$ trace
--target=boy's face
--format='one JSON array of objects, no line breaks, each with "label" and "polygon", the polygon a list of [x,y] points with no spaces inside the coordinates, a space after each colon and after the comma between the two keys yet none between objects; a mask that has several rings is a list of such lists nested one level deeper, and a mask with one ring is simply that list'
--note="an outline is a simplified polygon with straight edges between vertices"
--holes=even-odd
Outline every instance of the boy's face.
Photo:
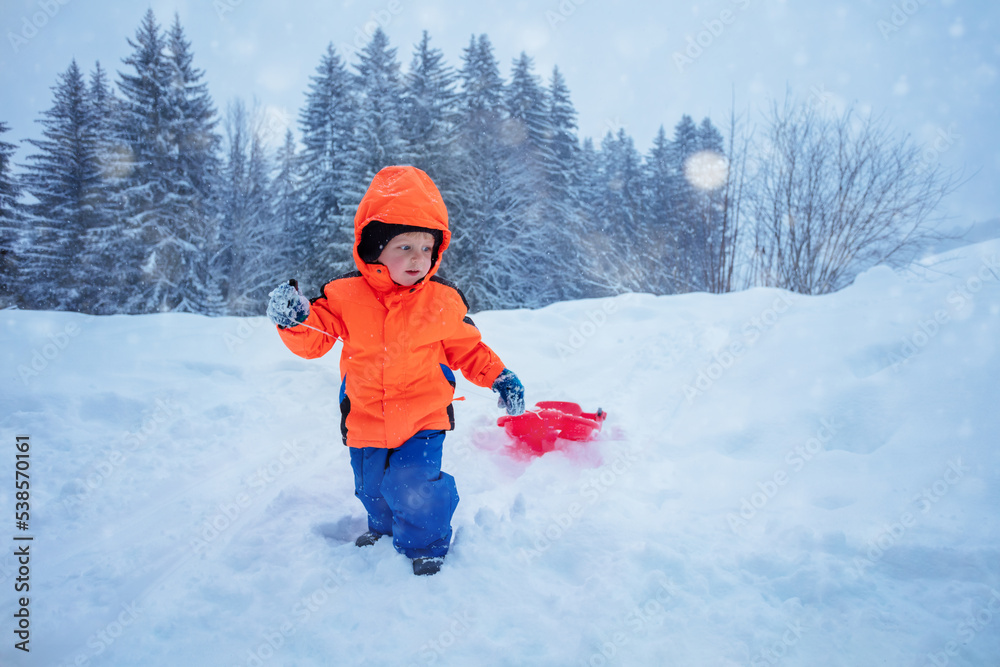
[{"label": "boy's face", "polygon": [[434,244],[435,240],[432,234],[424,232],[408,232],[394,237],[385,247],[380,254],[377,261],[386,266],[393,281],[402,286],[412,286],[426,276],[431,267]]}]

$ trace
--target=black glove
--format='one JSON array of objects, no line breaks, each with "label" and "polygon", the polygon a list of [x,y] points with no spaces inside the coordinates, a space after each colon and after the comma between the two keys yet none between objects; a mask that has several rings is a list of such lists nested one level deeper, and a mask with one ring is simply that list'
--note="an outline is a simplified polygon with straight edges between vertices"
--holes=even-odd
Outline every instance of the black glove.
[{"label": "black glove", "polygon": [[296,326],[306,320],[310,311],[310,302],[298,290],[294,280],[281,285],[268,294],[270,298],[267,309],[267,316],[275,324],[282,329]]},{"label": "black glove", "polygon": [[525,409],[524,396],[524,387],[516,375],[510,370],[505,368],[492,385],[493,391],[499,392],[498,406],[506,409],[508,414],[516,416],[524,413]]}]

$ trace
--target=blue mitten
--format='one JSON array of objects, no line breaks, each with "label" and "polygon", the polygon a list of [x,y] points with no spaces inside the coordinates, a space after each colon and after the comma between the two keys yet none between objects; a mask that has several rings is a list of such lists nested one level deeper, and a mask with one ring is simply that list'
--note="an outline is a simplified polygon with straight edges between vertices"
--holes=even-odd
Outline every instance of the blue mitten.
[{"label": "blue mitten", "polygon": [[498,406],[506,409],[508,414],[516,416],[524,413],[525,409],[524,398],[524,387],[515,374],[510,370],[505,368],[492,385],[493,391],[499,392]]},{"label": "blue mitten", "polygon": [[310,311],[310,301],[304,297],[291,282],[281,285],[268,294],[270,298],[267,309],[267,316],[275,324],[282,329],[296,326],[306,320]]}]

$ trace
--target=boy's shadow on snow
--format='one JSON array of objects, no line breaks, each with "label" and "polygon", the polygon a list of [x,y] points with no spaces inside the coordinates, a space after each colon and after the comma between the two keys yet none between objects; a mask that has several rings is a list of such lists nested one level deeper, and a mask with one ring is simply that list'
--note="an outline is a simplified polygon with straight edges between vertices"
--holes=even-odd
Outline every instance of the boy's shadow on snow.
[{"label": "boy's shadow on snow", "polygon": [[339,544],[353,542],[356,538],[367,530],[367,522],[365,516],[346,516],[334,522],[323,523],[316,525],[313,529],[314,533],[326,539]]}]

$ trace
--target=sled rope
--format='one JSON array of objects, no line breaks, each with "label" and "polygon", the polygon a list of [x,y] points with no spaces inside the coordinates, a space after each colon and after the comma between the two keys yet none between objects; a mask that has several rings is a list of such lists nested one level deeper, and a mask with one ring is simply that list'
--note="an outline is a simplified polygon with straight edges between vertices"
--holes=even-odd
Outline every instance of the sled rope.
[{"label": "sled rope", "polygon": [[290,318],[286,318],[289,323],[286,327],[287,328],[298,326],[302,326],[308,329],[315,331],[324,335],[333,338],[337,337],[327,332],[311,326],[306,324],[295,321]]}]

